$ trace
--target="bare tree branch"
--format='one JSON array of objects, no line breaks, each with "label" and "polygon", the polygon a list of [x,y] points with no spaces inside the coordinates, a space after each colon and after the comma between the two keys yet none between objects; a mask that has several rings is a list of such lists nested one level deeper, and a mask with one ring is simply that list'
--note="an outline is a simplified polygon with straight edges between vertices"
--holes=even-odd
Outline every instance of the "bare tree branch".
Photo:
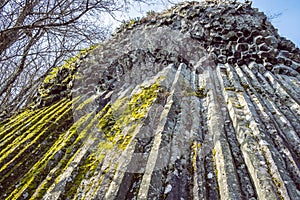
[{"label": "bare tree branch", "polygon": [[63,0],[58,1],[54,0],[46,0],[42,1],[36,0],[2,0],[0,3],[0,114],[4,109],[8,112],[15,111],[29,104],[37,93],[39,86],[46,75],[53,67],[61,65],[66,58],[76,55],[82,49],[103,41],[110,35],[111,31],[108,26],[104,26],[101,19],[105,13],[115,17],[115,11],[124,11],[124,8],[132,6],[136,3],[140,3],[149,4],[156,1],[136,0]]}]

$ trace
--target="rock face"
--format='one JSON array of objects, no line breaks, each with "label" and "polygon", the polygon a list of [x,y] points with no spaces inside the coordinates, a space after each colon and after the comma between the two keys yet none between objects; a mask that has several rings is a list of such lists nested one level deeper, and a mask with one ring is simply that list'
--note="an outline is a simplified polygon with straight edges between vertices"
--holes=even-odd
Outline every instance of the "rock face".
[{"label": "rock face", "polygon": [[35,104],[16,115],[0,122],[0,199],[188,199],[300,199],[300,51],[293,43],[279,36],[264,14],[251,7],[251,3],[241,3],[222,1],[206,1],[180,4],[167,11],[124,24],[108,42],[80,56],[74,63],[57,68],[49,76],[40,89],[40,94]]}]

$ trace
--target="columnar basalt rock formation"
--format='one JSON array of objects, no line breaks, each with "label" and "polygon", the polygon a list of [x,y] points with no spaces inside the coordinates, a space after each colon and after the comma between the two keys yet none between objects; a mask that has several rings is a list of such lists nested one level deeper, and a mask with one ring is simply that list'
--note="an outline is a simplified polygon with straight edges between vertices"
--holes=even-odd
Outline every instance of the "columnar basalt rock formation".
[{"label": "columnar basalt rock formation", "polygon": [[300,51],[292,42],[280,36],[264,14],[251,7],[251,2],[242,3],[227,1],[205,1],[180,4],[160,14],[154,13],[138,21],[133,20],[121,26],[110,40],[89,51],[81,54],[70,63],[53,69],[40,88],[40,94],[32,106],[0,121],[0,199],[188,199],[300,199]]}]

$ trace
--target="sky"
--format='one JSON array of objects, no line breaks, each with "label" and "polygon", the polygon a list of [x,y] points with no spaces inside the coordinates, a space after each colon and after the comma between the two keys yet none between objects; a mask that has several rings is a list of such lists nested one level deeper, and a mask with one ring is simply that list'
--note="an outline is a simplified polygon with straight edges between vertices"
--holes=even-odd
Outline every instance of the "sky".
[{"label": "sky", "polygon": [[[271,22],[278,30],[280,35],[286,38],[292,40],[300,48],[300,0],[252,0],[252,7],[258,8],[260,11],[264,12],[267,16],[274,15],[281,13],[278,17],[272,20]],[[145,16],[147,11],[152,10],[159,12],[163,10],[172,6],[172,3],[181,2],[184,0],[171,0],[171,3],[163,3],[167,1],[157,0],[157,3],[154,5],[136,5],[123,16],[122,17],[127,20],[131,18],[140,17]],[[118,23],[114,22],[113,28],[117,27]]]},{"label": "sky", "polygon": [[273,13],[283,13],[279,17],[271,21],[271,22],[278,30],[280,35],[287,38],[288,39],[292,40],[299,48],[300,46],[300,0],[253,0],[253,7],[259,8],[259,10],[264,12],[268,15]]}]

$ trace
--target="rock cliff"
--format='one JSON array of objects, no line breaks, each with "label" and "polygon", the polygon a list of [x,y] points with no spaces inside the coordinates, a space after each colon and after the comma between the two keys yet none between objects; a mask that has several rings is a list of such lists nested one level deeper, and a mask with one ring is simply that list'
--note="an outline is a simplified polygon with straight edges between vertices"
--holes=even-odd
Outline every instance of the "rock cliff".
[{"label": "rock cliff", "polygon": [[154,13],[138,21],[133,20],[121,26],[109,41],[82,53],[62,66],[53,69],[40,88],[40,93],[33,105],[0,122],[0,199],[172,199],[272,199],[300,199],[300,51],[292,42],[280,36],[264,14],[251,7],[251,2],[242,3],[227,1],[185,2],[161,13]]}]

